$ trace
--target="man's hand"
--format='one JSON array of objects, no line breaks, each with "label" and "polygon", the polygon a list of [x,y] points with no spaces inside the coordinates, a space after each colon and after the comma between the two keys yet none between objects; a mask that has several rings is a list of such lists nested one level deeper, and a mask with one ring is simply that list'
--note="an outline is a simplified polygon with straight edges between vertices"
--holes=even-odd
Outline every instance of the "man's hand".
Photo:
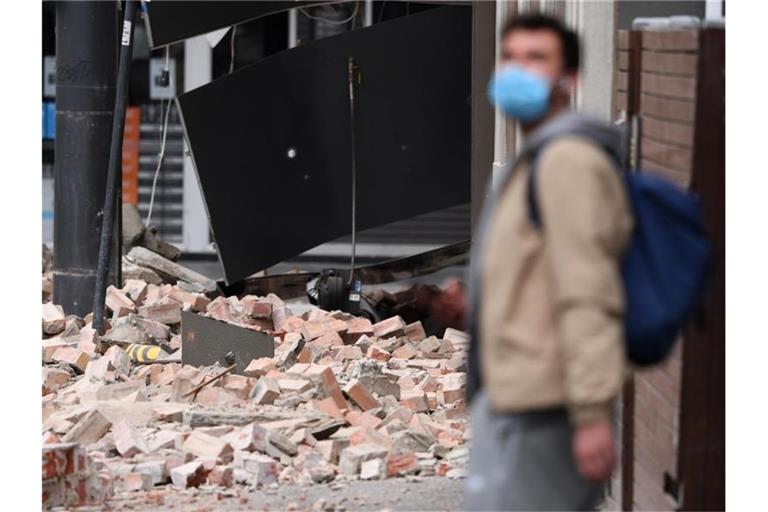
[{"label": "man's hand", "polygon": [[610,476],[615,464],[615,452],[613,434],[613,425],[608,421],[602,420],[597,422],[579,426],[575,430],[573,440],[573,451],[579,471],[584,478],[595,483],[604,483]]},{"label": "man's hand", "polygon": [[465,289],[461,282],[455,279],[452,279],[445,283],[440,293],[433,298],[430,309],[431,316],[433,316],[446,326],[456,328],[462,330],[465,328],[465,314],[467,307],[467,301]]}]

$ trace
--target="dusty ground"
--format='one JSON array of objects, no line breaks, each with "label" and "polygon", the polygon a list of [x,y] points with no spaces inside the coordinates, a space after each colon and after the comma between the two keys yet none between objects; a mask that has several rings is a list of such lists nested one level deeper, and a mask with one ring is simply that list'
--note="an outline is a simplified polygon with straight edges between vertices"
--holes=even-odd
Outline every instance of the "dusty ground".
[{"label": "dusty ground", "polygon": [[[463,480],[438,477],[418,478],[394,478],[381,481],[356,481],[306,486],[294,485],[283,485],[278,488],[260,491],[234,488],[225,492],[218,489],[190,491],[180,491],[168,486],[164,489],[147,492],[119,493],[108,504],[115,510],[180,510],[193,512],[216,511],[288,510],[407,511],[413,510],[426,511],[453,511],[462,509],[462,490]],[[324,507],[320,508],[320,499],[324,500]]]}]

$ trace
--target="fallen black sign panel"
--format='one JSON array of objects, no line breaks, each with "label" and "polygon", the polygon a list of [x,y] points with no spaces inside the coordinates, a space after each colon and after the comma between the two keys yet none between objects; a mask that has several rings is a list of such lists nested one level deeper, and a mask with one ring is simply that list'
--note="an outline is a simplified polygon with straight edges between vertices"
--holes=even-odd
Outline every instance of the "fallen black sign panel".
[{"label": "fallen black sign panel", "polygon": [[348,57],[353,57],[360,71],[355,104],[355,129],[357,168],[357,230],[362,230],[470,201],[470,122],[471,8],[464,6],[442,7],[307,44],[275,55],[180,96],[179,105],[227,285],[351,231],[351,130],[347,74]]},{"label": "fallen black sign panel", "polygon": [[195,1],[161,1],[147,2],[146,23],[150,47],[156,48],[188,38],[247,21],[291,9],[329,3],[321,1],[217,1],[193,0]]},{"label": "fallen black sign panel", "polygon": [[264,333],[241,327],[190,312],[182,312],[181,328],[182,342],[182,363],[197,366],[208,366],[219,362],[224,368],[231,364],[226,359],[227,354],[231,352],[237,365],[232,373],[241,374],[253,358],[274,357],[274,338]]}]

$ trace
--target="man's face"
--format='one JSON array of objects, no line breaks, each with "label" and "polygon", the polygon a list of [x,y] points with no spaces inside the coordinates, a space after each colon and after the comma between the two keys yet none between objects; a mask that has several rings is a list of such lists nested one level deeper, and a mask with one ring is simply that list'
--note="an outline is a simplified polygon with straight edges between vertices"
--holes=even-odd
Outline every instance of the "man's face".
[{"label": "man's face", "polygon": [[555,84],[564,74],[564,62],[560,39],[557,34],[549,30],[533,30],[517,29],[508,34],[502,41],[500,60],[500,66],[513,63],[530,72],[546,79],[551,84]]}]

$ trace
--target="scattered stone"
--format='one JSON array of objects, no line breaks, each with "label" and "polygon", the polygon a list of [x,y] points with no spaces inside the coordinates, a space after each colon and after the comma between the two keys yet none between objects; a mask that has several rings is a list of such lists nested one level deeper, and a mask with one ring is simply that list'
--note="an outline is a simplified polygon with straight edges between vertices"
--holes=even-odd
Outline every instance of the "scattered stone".
[{"label": "scattered stone", "polygon": [[42,305],[42,330],[44,334],[56,334],[60,333],[65,329],[66,323],[66,318],[62,306],[55,305],[51,302],[47,302]]},{"label": "scattered stone", "polygon": [[102,413],[96,409],[92,409],[79,419],[77,423],[69,430],[62,440],[65,443],[78,443],[85,445],[95,443],[101,439],[109,430],[112,425],[110,421],[106,419]]},{"label": "scattered stone", "polygon": [[381,338],[396,337],[404,335],[406,325],[400,316],[394,316],[377,323],[372,326],[374,336]]},{"label": "scattered stone", "polygon": [[254,403],[259,404],[272,404],[280,395],[280,387],[277,381],[269,377],[264,376],[258,380],[251,393],[251,398]]},{"label": "scattered stone", "polygon": [[205,433],[199,430],[194,430],[187,438],[184,442],[182,447],[183,451],[190,453],[199,458],[208,458],[230,462],[233,457],[233,448],[224,440]]},{"label": "scattered stone", "polygon": [[357,379],[353,379],[343,388],[343,392],[359,407],[364,411],[378,407],[379,403],[374,398]]},{"label": "scattered stone", "polygon": [[352,476],[359,474],[363,462],[378,458],[383,459],[387,453],[386,449],[372,443],[362,443],[344,449],[340,454],[339,467],[340,472],[345,475]]},{"label": "scattered stone", "polygon": [[171,479],[174,486],[184,489],[191,487],[196,487],[204,483],[207,476],[207,473],[201,461],[195,461],[176,467],[171,470]]}]

